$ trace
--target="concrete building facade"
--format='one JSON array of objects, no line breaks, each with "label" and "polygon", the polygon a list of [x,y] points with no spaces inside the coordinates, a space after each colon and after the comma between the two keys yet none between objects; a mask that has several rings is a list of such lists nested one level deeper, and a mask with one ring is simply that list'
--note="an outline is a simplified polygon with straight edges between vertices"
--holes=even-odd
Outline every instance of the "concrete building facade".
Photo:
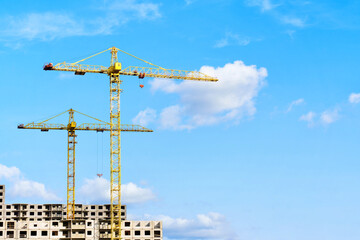
[{"label": "concrete building facade", "polygon": [[[70,240],[74,239],[79,240],[109,240],[111,228],[110,225],[110,204],[98,205],[90,205],[76,204],[75,211],[75,220],[66,220],[66,205],[62,204],[26,204],[22,203],[14,204],[5,204],[5,185],[0,185],[0,240],[5,239],[33,239]],[[121,209],[122,223],[122,239],[127,240],[162,240],[162,221],[132,221],[126,220],[126,207],[124,204]]]}]

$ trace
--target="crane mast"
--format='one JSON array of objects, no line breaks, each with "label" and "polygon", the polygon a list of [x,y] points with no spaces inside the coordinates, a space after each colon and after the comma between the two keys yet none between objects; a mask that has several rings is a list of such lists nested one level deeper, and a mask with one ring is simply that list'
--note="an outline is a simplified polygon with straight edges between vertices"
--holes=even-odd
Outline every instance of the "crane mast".
[{"label": "crane mast", "polygon": [[[164,78],[185,80],[206,81],[215,82],[219,80],[215,77],[209,76],[200,72],[180,70],[166,69],[151,63],[126,52],[116,47],[112,47],[81,60],[74,63],[68,63],[64,62],[55,64],[50,63],[44,66],[44,70],[67,71],[75,72],[75,75],[83,75],[86,73],[98,73],[107,74],[110,79],[110,162],[110,197],[111,205],[110,209],[111,221],[111,240],[121,240],[121,151],[120,110],[120,95],[122,91],[120,87],[122,82],[120,79],[120,75],[132,76],[137,76],[141,79],[145,77]],[[119,51],[144,62],[147,64],[152,65],[152,67],[146,67],[130,66],[123,69],[118,59],[118,51]],[[111,56],[110,66],[106,67],[98,65],[92,65],[78,64],[81,62],[105,52],[110,50]]]},{"label": "crane mast", "polygon": [[121,133],[119,129],[120,123],[120,97],[121,91],[120,87],[121,81],[119,75],[116,71],[119,67],[121,69],[120,63],[117,60],[117,52],[116,48],[112,48],[111,53],[111,63],[110,68],[114,68],[114,72],[110,73],[110,127],[111,125],[110,134],[110,196],[110,204],[111,226],[112,230],[111,235],[111,239],[121,239],[121,137]]},{"label": "crane mast", "polygon": [[76,126],[76,122],[74,120],[74,110],[73,112],[71,108],[71,111],[69,111],[69,116],[68,131],[67,129],[68,135],[68,152],[67,161],[68,159],[67,166],[67,219],[75,219],[75,153],[76,137],[75,130]]}]

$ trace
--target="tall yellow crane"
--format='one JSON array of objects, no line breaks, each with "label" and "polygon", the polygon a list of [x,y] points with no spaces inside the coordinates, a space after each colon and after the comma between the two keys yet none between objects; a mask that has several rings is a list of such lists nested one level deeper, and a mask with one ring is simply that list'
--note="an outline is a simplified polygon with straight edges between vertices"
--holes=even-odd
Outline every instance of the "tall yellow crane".
[{"label": "tall yellow crane", "polygon": [[[68,142],[67,167],[67,219],[75,219],[75,152],[76,136],[75,131],[81,130],[82,131],[95,131],[99,132],[110,131],[110,124],[103,121],[80,112],[73,109],[70,109],[55,116],[38,123],[33,122],[26,124],[19,124],[18,127],[20,129],[38,129],[44,132],[51,130],[65,130],[69,133],[67,138]],[[154,132],[151,130],[146,128],[139,125],[121,124],[119,130],[126,132]],[[90,118],[97,121],[97,123],[82,123],[78,125],[74,118],[74,112]],[[49,123],[49,121],[62,115],[69,112],[69,119],[68,124],[59,124]]]},{"label": "tall yellow crane", "polygon": [[[189,80],[206,81],[216,82],[218,79],[196,71],[191,71],[167,69],[161,67],[139,58],[116,47],[112,47],[81,60],[73,63],[68,63],[64,62],[55,64],[50,63],[44,66],[43,70],[68,71],[73,72],[77,75],[83,75],[86,73],[98,73],[107,74],[110,79],[110,179],[110,196],[111,232],[111,239],[114,240],[121,239],[121,155],[121,131],[119,127],[120,125],[120,94],[122,90],[120,86],[122,82],[120,79],[120,75],[137,76],[141,79],[145,77],[163,78]],[[81,62],[107,51],[110,51],[111,57],[110,66],[106,67],[98,65],[92,65],[80,64]],[[118,60],[118,52],[121,52],[153,66],[154,67],[147,67],[129,66],[123,69],[121,64]]]}]

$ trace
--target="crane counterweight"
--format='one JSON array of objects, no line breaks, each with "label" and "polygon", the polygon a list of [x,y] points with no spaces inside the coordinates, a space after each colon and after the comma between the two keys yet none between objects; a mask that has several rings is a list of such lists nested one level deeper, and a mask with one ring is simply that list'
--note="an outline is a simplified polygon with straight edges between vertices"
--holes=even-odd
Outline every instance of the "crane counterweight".
[{"label": "crane counterweight", "polygon": [[51,63],[47,63],[49,64],[44,65],[43,70],[53,70],[53,64]]}]

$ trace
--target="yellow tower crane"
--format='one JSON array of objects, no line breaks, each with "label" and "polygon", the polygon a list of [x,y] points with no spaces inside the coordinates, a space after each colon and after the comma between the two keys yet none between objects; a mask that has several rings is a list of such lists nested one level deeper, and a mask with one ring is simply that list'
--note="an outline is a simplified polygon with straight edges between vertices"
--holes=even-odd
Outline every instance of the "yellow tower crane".
[{"label": "yellow tower crane", "polygon": [[[212,77],[196,71],[190,71],[167,69],[161,67],[144,60],[115,47],[113,47],[73,63],[68,63],[64,62],[55,64],[50,63],[44,66],[43,70],[68,71],[73,72],[77,75],[83,75],[86,73],[98,73],[107,74],[110,79],[110,165],[110,196],[111,234],[111,239],[114,240],[121,239],[121,153],[121,140],[120,136],[121,131],[119,127],[120,125],[120,94],[122,90],[120,86],[122,82],[119,75],[137,76],[141,79],[145,77],[163,78],[187,80],[208,81],[215,82],[219,80],[215,77]],[[117,54],[119,51],[153,66],[154,67],[147,67],[129,66],[123,69],[121,64],[118,60]],[[106,67],[98,65],[90,65],[80,64],[81,62],[110,50],[111,56],[110,66]]]},{"label": "yellow tower crane", "polygon": [[[70,109],[55,116],[41,122],[37,123],[34,122],[26,124],[19,124],[18,127],[20,129],[38,129],[44,132],[51,130],[65,130],[68,132],[67,136],[68,141],[67,168],[67,219],[75,219],[75,152],[76,136],[75,131],[81,130],[82,131],[95,131],[99,132],[110,131],[110,124],[108,123],[77,111],[73,109]],[[146,128],[139,125],[121,124],[119,130],[126,132],[154,132],[151,130]],[[78,125],[77,124],[74,118],[74,113],[77,113],[97,121],[97,123],[82,123]],[[49,121],[66,113],[69,113],[69,119],[68,124],[59,124],[49,123]]]}]

